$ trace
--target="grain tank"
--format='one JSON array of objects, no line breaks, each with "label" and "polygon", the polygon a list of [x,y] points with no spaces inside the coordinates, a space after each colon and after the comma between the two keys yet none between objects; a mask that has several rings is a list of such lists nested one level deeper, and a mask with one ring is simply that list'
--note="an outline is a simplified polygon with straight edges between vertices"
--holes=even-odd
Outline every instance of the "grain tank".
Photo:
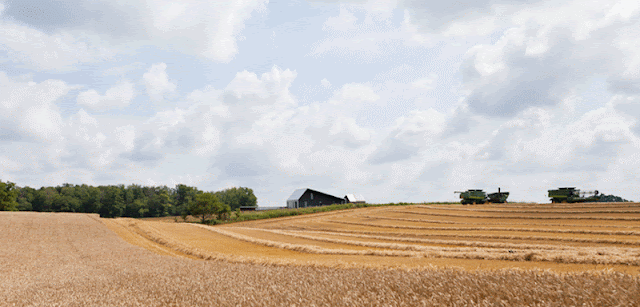
[{"label": "grain tank", "polygon": [[509,192],[501,192],[500,188],[498,188],[498,192],[496,193],[491,193],[487,195],[487,201],[490,203],[506,203],[509,195]]}]

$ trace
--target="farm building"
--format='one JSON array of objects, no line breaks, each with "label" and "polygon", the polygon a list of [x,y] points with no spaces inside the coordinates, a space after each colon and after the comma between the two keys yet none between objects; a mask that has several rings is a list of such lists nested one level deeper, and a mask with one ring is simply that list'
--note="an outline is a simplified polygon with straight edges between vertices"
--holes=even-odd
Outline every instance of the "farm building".
[{"label": "farm building", "polygon": [[366,203],[366,202],[363,196],[359,194],[347,194],[344,198],[345,202],[348,203]]},{"label": "farm building", "polygon": [[301,189],[295,190],[292,194],[287,200],[287,208],[299,208],[321,206],[326,205],[337,204],[341,204],[345,202],[345,199],[337,197],[331,195],[307,188],[305,189]]}]

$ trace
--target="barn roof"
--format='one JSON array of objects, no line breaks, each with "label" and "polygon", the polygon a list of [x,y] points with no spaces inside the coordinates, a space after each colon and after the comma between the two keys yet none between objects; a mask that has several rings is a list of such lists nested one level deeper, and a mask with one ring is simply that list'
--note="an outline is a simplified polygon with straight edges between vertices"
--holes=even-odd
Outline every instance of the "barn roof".
[{"label": "barn roof", "polygon": [[303,188],[305,189],[299,189],[295,190],[287,200],[287,201],[292,200],[299,200],[302,196],[307,190],[312,192],[315,193],[322,194],[326,196],[334,198],[337,200],[341,200],[344,198],[341,198],[322,192],[308,188]]},{"label": "barn roof", "polygon": [[306,188],[304,189],[299,189],[295,190],[287,200],[287,201],[292,200],[297,200],[304,194],[307,189]]},{"label": "barn roof", "polygon": [[363,196],[359,194],[348,194],[344,197],[350,202],[356,202],[360,201],[364,202],[365,200]]}]

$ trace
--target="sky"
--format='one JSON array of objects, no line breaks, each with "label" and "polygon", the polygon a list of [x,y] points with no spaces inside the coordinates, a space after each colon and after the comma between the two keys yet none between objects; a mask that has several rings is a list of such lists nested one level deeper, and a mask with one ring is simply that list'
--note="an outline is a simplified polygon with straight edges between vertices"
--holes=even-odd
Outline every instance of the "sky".
[{"label": "sky", "polygon": [[376,0],[277,1],[255,0],[230,1],[56,0],[0,0],[0,180],[38,188],[66,183],[98,185],[131,184],[172,186],[181,183],[211,192],[237,186],[253,188],[260,206],[284,206],[294,189],[310,188],[338,196],[361,193],[369,203],[443,201],[458,201],[455,191],[476,189],[510,191],[509,201],[549,202],[546,190],[569,185],[638,201],[640,189],[640,1],[522,1],[518,0],[456,1]]}]

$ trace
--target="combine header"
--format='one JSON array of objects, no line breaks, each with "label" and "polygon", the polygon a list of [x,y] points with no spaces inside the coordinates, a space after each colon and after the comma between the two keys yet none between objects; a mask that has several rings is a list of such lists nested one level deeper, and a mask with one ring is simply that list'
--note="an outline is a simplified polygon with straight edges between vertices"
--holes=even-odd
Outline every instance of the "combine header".
[{"label": "combine header", "polygon": [[562,187],[555,190],[548,190],[548,197],[550,197],[552,203],[567,203],[590,202],[595,202],[599,201],[601,196],[597,190],[593,191],[582,191],[573,187]]},{"label": "combine header", "polygon": [[486,202],[491,203],[506,203],[510,192],[501,192],[499,187],[498,192],[494,193],[486,194],[483,190],[477,189],[471,189],[463,192],[461,191],[457,191],[454,193],[460,193],[460,197],[462,205],[471,204],[482,204]]}]

